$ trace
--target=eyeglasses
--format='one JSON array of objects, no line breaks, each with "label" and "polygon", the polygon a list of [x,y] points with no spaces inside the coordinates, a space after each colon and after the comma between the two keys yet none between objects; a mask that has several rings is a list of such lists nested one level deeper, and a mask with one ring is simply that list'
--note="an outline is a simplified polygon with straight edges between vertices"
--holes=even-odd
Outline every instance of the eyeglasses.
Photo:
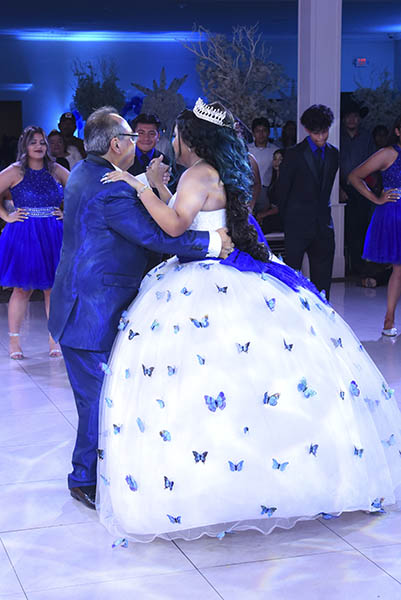
[{"label": "eyeglasses", "polygon": [[116,137],[127,136],[125,137],[130,137],[132,141],[136,141],[138,137],[138,133],[121,133]]}]

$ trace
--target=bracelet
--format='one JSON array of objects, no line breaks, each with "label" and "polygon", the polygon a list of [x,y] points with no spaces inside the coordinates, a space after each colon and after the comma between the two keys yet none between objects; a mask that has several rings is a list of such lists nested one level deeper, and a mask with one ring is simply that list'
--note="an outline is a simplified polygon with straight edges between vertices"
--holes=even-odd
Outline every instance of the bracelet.
[{"label": "bracelet", "polygon": [[139,190],[137,192],[138,197],[140,198],[143,192],[144,192],[148,189],[151,189],[149,185],[147,184],[145,185]]}]

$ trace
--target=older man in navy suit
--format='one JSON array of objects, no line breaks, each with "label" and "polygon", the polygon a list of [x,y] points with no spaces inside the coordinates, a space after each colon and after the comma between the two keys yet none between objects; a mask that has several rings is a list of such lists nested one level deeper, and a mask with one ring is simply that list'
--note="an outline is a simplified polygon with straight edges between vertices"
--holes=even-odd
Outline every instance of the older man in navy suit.
[{"label": "older man in navy suit", "polygon": [[122,312],[136,296],[148,259],[148,250],[178,255],[194,260],[212,256],[226,257],[232,248],[232,242],[223,230],[213,233],[188,231],[175,239],[164,233],[147,213],[134,190],[122,181],[107,187],[101,183],[101,177],[112,169],[128,169],[134,160],[136,135],[125,120],[111,107],[102,107],[89,117],[85,127],[85,146],[88,156],[72,172],[65,190],[64,237],[60,260],[51,297],[49,328],[54,338],[60,342],[79,417],[77,437],[72,459],[73,470],[68,477],[68,484],[72,497],[95,509],[99,400],[104,373]]}]

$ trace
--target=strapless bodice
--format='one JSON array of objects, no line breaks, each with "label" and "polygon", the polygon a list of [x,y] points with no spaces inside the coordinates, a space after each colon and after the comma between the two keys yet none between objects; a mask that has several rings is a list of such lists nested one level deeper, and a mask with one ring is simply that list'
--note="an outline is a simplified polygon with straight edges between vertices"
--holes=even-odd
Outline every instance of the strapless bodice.
[{"label": "strapless bodice", "polygon": [[[201,231],[215,231],[220,228],[226,226],[226,208],[210,211],[201,211],[195,216],[194,220],[189,228],[190,230]],[[169,206],[173,208],[176,198],[176,194],[174,194],[169,202]]]}]

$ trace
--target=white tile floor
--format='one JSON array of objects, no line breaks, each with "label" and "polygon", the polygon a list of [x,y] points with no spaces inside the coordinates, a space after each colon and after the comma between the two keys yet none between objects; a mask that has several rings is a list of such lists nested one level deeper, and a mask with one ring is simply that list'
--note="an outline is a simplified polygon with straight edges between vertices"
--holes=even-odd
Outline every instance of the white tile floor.
[{"label": "white tile floor", "polygon": [[[0,380],[1,384],[0,457],[0,599],[59,600],[105,600],[111,598],[148,600],[210,600],[220,598],[227,600],[401,600],[401,511],[378,516],[361,513],[346,514],[335,520],[300,523],[290,531],[278,530],[266,537],[254,532],[239,533],[220,540],[205,538],[192,542],[156,541],[150,544],[130,544],[128,548],[111,549],[112,538],[98,522],[96,514],[73,500],[66,489],[66,475],[68,471],[76,421],[74,403],[61,359],[48,359],[45,321],[42,302],[32,302],[22,338],[26,359],[20,363],[7,359],[7,305],[0,304]],[[401,399],[401,339],[381,339],[380,332],[385,303],[385,289],[369,290],[339,283],[333,286],[332,303],[348,321]]]}]

